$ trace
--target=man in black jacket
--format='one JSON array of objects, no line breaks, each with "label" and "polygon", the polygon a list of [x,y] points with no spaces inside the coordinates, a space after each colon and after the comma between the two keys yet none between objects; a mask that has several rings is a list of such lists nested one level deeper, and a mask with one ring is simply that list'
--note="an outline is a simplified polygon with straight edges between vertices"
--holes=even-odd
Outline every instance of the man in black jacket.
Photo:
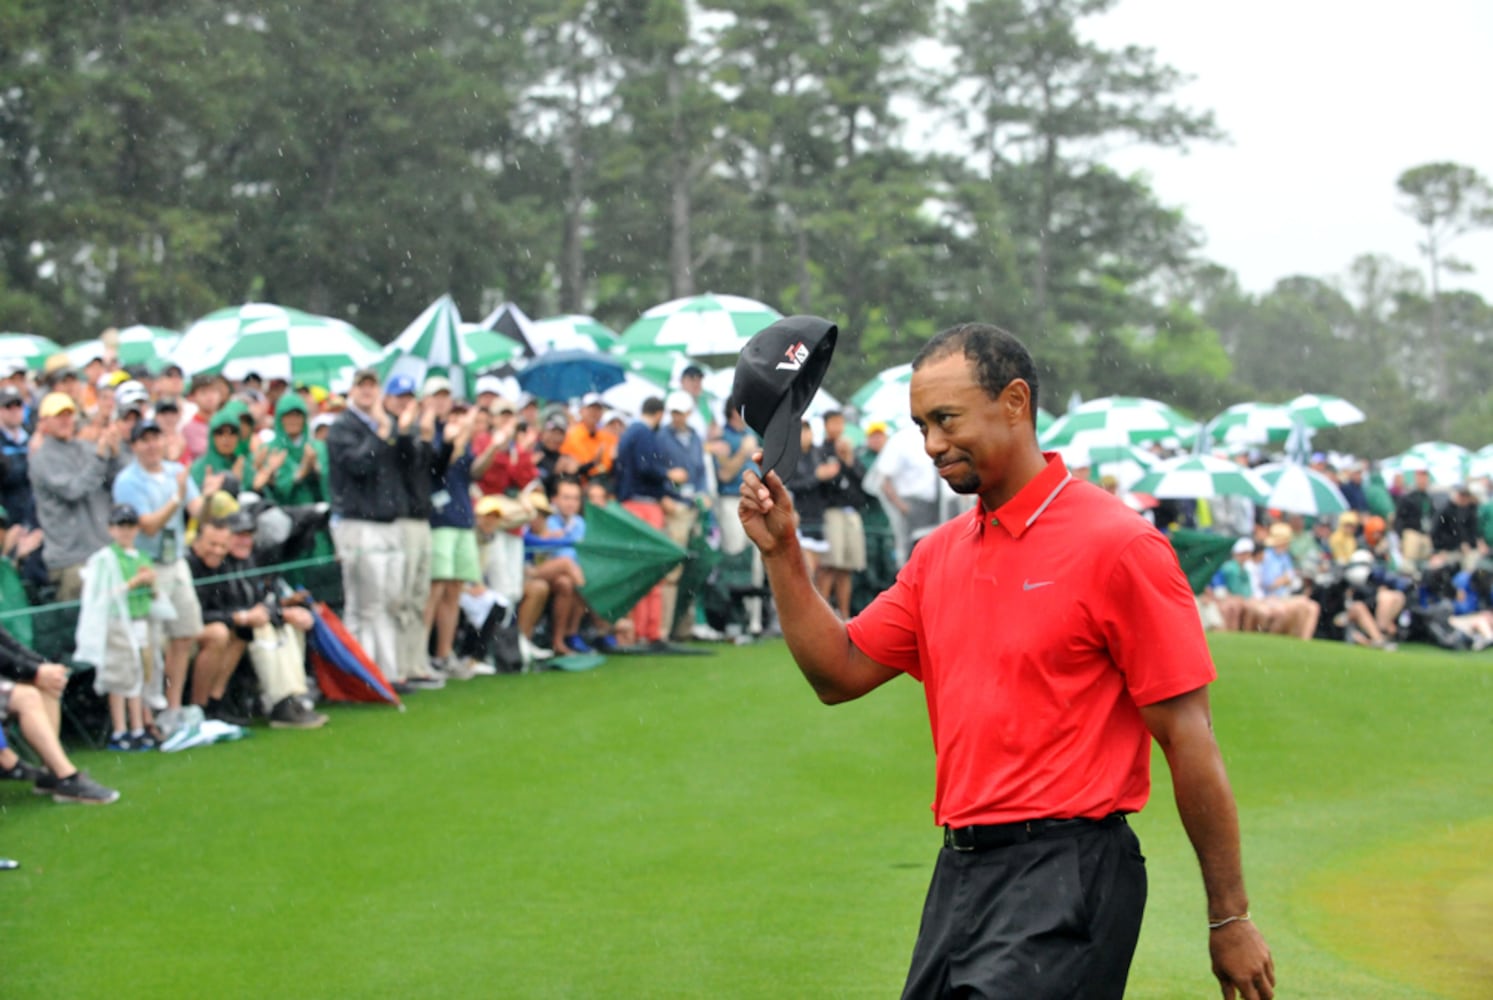
[{"label": "man in black jacket", "polygon": [[119,799],[119,793],[96,782],[71,763],[59,741],[60,701],[68,679],[68,669],[60,664],[48,662],[39,654],[23,645],[0,624],[0,722],[15,717],[26,740],[46,765],[45,771],[23,760],[0,739],[0,780],[32,781],[35,794],[51,795],[54,801],[93,804],[109,804]]},{"label": "man in black jacket", "polygon": [[405,563],[397,518],[403,513],[400,499],[404,496],[397,425],[384,408],[378,372],[365,368],[356,373],[347,408],[332,425],[327,436],[332,510],[331,531],[344,576],[344,620],[357,642],[387,675],[398,677],[399,657],[395,613],[399,603]]}]

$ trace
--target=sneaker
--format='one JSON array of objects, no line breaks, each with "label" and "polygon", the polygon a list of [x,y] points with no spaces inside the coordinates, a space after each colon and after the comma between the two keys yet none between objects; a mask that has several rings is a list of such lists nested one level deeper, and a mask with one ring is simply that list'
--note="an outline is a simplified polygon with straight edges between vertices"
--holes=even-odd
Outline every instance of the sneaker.
[{"label": "sneaker", "polygon": [[536,661],[541,661],[549,659],[554,655],[553,651],[539,647],[525,636],[520,635],[519,639],[520,649],[525,662]]},{"label": "sneaker", "polygon": [[269,716],[269,724],[271,728],[282,729],[309,729],[320,728],[328,721],[328,717],[306,708],[297,696],[288,696],[275,705]]},{"label": "sneaker", "polygon": [[725,638],[722,633],[707,624],[699,623],[692,626],[690,630],[690,637],[698,641],[709,641],[714,642],[721,641]]},{"label": "sneaker", "polygon": [[204,717],[237,726],[244,727],[250,726],[251,721],[247,716],[240,714],[221,699],[210,699],[203,708]]},{"label": "sneaker", "polygon": [[152,751],[158,749],[158,744],[154,737],[148,732],[141,732],[139,735],[131,734],[128,738],[131,744],[130,749],[133,751]]},{"label": "sneaker", "polygon": [[58,779],[51,795],[55,803],[108,804],[113,803],[120,797],[118,791],[101,785],[88,776],[84,771],[79,770],[67,779]]},{"label": "sneaker", "polygon": [[20,863],[14,859],[4,858],[0,858],[0,871],[7,870],[14,870],[20,868]]},{"label": "sneaker", "polygon": [[430,675],[432,676],[413,676],[406,678],[404,683],[412,690],[438,690],[444,688],[446,679]]},{"label": "sneaker", "polygon": [[593,648],[598,651],[606,653],[611,653],[615,652],[619,649],[619,645],[614,635],[610,634],[606,634],[597,637],[592,643]]},{"label": "sneaker", "polygon": [[58,784],[58,778],[49,770],[44,770],[41,775],[36,778],[33,787],[33,794],[47,796],[51,795],[55,790]]},{"label": "sneaker", "polygon": [[21,781],[35,783],[48,773],[45,769],[36,766],[18,757],[16,764],[8,769],[0,770],[0,780]]},{"label": "sneaker", "polygon": [[499,672],[495,665],[479,659],[469,657],[464,660],[464,669],[468,671],[470,676],[494,676]]},{"label": "sneaker", "polygon": [[128,752],[135,749],[133,739],[127,734],[120,734],[116,736],[112,734],[106,746],[108,750],[120,752]]},{"label": "sneaker", "polygon": [[572,652],[584,654],[594,652],[593,648],[579,633],[565,638],[565,644]]},{"label": "sneaker", "polygon": [[446,662],[444,669],[445,676],[449,680],[455,680],[464,681],[472,679],[476,674],[471,665],[471,660],[464,658],[458,659],[454,657]]}]

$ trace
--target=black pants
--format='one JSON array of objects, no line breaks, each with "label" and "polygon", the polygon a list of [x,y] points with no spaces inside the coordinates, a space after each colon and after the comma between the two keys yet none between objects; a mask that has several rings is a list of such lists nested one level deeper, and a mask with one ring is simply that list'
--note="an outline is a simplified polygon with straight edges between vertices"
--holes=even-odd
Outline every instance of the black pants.
[{"label": "black pants", "polygon": [[1145,906],[1148,882],[1138,840],[1128,825],[1122,822],[1104,827],[1090,827],[1074,834],[967,853],[946,847],[940,852],[925,905],[903,999],[958,997],[1025,1000],[1099,1000],[1122,997]]}]

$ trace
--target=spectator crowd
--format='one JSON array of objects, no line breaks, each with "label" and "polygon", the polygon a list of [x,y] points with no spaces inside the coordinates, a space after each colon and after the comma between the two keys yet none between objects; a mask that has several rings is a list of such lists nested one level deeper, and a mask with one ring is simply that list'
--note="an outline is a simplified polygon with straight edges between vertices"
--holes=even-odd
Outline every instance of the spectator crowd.
[{"label": "spectator crowd", "polygon": [[[110,803],[119,796],[72,765],[58,738],[71,673],[106,705],[111,750],[150,751],[193,720],[311,730],[327,725],[306,659],[319,601],[338,609],[351,636],[400,694],[593,652],[662,651],[688,640],[751,640],[775,630],[760,559],[736,518],[743,479],[760,444],[741,418],[706,401],[700,368],[685,367],[674,390],[643,401],[637,414],[619,413],[594,394],[568,403],[503,396],[503,382],[483,376],[464,399],[446,377],[357,371],[345,394],[283,380],[126,368],[102,353],[77,370],[60,355],[36,373],[19,363],[0,363],[0,592],[0,719],[34,751],[35,764],[0,742],[0,780],[22,781],[62,802]],[[1334,468],[1318,455],[1312,465],[1338,484],[1351,509],[1334,517],[1284,516],[1236,499],[1166,503],[1141,511],[1163,529],[1192,528],[1235,539],[1230,556],[1197,598],[1209,627],[1342,641],[1389,650],[1412,639],[1472,650],[1493,644],[1493,506],[1481,482],[1434,490],[1426,473],[1388,487],[1358,461]],[[887,585],[916,542],[969,503],[940,481],[915,427],[855,426],[839,411],[802,424],[800,458],[787,479],[814,582],[833,608],[847,619]],[[712,552],[710,576],[674,567],[625,614],[604,619],[587,602],[586,511],[614,504],[690,553]],[[39,641],[31,607],[77,612],[65,643]]]}]

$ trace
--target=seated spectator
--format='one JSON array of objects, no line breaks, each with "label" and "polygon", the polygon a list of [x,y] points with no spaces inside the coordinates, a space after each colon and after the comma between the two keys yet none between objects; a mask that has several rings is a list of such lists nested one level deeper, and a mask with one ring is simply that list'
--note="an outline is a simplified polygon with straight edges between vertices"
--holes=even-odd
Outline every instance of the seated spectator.
[{"label": "seated spectator", "polygon": [[568,514],[558,513],[549,503],[539,504],[535,518],[524,529],[524,544],[533,575],[549,584],[550,598],[551,645],[555,654],[564,655],[573,652],[590,652],[591,648],[579,634],[579,626],[587,608],[577,592],[585,583],[584,574],[579,565],[574,546],[584,538],[585,524],[579,514],[581,495],[579,483],[571,478],[557,484],[557,505],[562,492],[565,498],[563,508]]},{"label": "seated spectator", "polygon": [[223,578],[224,562],[228,554],[231,532],[222,520],[208,520],[200,526],[187,560],[197,587],[197,593],[204,623],[198,651],[192,670],[191,703],[202,707],[205,717],[240,726],[249,726],[249,719],[230,708],[223,700],[230,679],[244,651],[244,644],[252,638],[252,625],[242,607],[240,594],[232,581]]},{"label": "seated spectator", "polygon": [[518,604],[517,623],[520,633],[520,649],[526,664],[551,658],[553,652],[534,645],[533,636],[548,604],[550,589],[548,582],[528,572],[520,530],[534,515],[522,500],[499,495],[482,497],[475,507],[479,552],[485,586],[500,595],[511,605]]},{"label": "seated spectator", "polygon": [[119,503],[111,511],[109,526],[111,544],[97,552],[86,565],[74,660],[95,666],[95,691],[106,697],[112,727],[108,747],[114,751],[154,750],[158,742],[149,730],[143,696],[146,682],[159,670],[160,633],[150,618],[157,577],[152,557],[136,548],[141,516],[131,504]]},{"label": "seated spectator", "polygon": [[1273,633],[1291,635],[1307,640],[1314,636],[1321,612],[1320,605],[1303,595],[1305,585],[1289,549],[1295,533],[1288,523],[1276,523],[1270,527],[1267,536],[1267,547],[1260,561],[1260,577],[1263,596],[1262,606],[1265,617],[1264,629]]},{"label": "seated spectator", "polygon": [[[252,515],[241,510],[225,519],[230,534],[228,552],[219,571],[231,577],[219,592],[225,600],[238,601],[238,624],[251,630],[248,652],[259,684],[261,706],[272,728],[312,729],[324,726],[329,717],[310,709],[305,669],[305,636],[314,626],[313,613],[305,607],[305,593],[279,593],[273,588],[281,582],[275,575],[257,573],[254,552],[256,523]],[[240,633],[236,634],[226,655],[236,664],[245,649]]]},{"label": "seated spectator", "polygon": [[1395,639],[1398,635],[1398,619],[1406,604],[1404,591],[1386,585],[1382,570],[1377,567],[1373,553],[1361,548],[1350,556],[1344,575],[1347,585],[1346,608],[1348,622],[1345,639],[1355,644],[1388,650],[1396,649]]},{"label": "seated spectator", "polygon": [[1267,631],[1268,616],[1262,602],[1256,594],[1250,564],[1256,547],[1251,539],[1241,538],[1232,546],[1231,559],[1220,569],[1211,595],[1219,610],[1224,629],[1230,631]]},{"label": "seated spectator", "polygon": [[119,798],[118,791],[101,785],[75,766],[63,750],[59,737],[61,712],[60,701],[67,684],[69,670],[63,665],[46,661],[41,655],[21,644],[4,627],[0,625],[0,722],[15,717],[26,741],[43,761],[45,771],[22,760],[12,749],[0,742],[0,780],[31,781],[36,794],[48,795],[58,803],[110,804]]},{"label": "seated spectator", "polygon": [[1328,540],[1329,549],[1334,563],[1339,566],[1346,565],[1351,557],[1360,548],[1357,533],[1360,523],[1359,516],[1354,510],[1348,510],[1339,515],[1335,526]]}]

